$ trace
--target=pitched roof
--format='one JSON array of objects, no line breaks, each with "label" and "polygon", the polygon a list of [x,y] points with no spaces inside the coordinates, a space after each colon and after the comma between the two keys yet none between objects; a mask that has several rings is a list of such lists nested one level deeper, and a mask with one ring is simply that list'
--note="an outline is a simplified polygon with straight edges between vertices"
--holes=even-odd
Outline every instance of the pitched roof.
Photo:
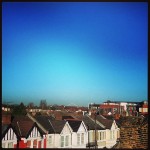
[{"label": "pitched roof", "polygon": [[29,117],[25,116],[15,116],[12,122],[13,127],[15,128],[17,132],[20,137],[26,137],[26,139],[29,135],[29,134],[35,126],[38,128],[40,133],[42,134],[44,132],[41,130],[40,129],[36,124],[36,123],[32,121]]},{"label": "pitched roof", "polygon": [[[86,126],[88,130],[95,130],[95,123],[93,119],[89,116],[88,115],[84,115],[82,118],[82,119]],[[96,129],[99,130],[103,130],[106,128],[104,128],[97,123],[96,124]]]},{"label": "pitched roof", "polygon": [[12,125],[13,124],[2,124],[2,136],[1,137],[2,139],[11,127],[13,131],[16,135],[19,140],[19,137],[16,130],[15,129]]},{"label": "pitched roof", "polygon": [[5,133],[9,125],[10,124],[2,124],[2,135]]},{"label": "pitched roof", "polygon": [[73,132],[77,132],[80,126],[82,121],[78,120],[68,120],[69,125],[70,125],[73,130]]},{"label": "pitched roof", "polygon": [[49,116],[39,116],[41,115],[37,116],[39,115],[35,116],[35,118],[38,122],[39,123],[50,133],[54,133],[55,132],[53,127],[51,123],[52,118]]},{"label": "pitched roof", "polygon": [[112,127],[113,121],[113,120],[106,119],[106,118],[101,115],[97,115],[96,118],[97,122],[98,121],[105,126],[106,129],[110,129]]},{"label": "pitched roof", "polygon": [[50,121],[55,132],[56,133],[61,133],[61,132],[63,129],[66,123],[66,121],[64,120],[52,120]]}]

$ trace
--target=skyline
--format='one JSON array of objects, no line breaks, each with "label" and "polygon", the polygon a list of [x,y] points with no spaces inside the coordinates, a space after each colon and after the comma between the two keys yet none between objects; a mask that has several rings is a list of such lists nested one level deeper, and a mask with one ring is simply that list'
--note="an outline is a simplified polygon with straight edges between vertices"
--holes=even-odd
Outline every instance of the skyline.
[{"label": "skyline", "polygon": [[48,2],[50,3],[43,2],[37,3],[27,2],[23,3],[15,2],[3,2],[2,5],[2,101],[24,102],[25,103],[33,102],[38,105],[41,99],[46,99],[47,103],[52,104],[65,104],[74,103],[78,105],[86,106],[90,103],[99,103],[107,100],[130,101],[140,101],[147,100],[148,82],[148,3],[146,2],[105,2],[74,2]]}]

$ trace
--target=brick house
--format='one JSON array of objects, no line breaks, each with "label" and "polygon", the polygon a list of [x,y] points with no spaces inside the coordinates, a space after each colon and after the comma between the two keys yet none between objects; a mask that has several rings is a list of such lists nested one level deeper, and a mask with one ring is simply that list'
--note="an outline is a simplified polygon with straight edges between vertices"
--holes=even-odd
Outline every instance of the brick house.
[{"label": "brick house", "polygon": [[129,116],[131,117],[126,117],[122,118],[121,122],[120,125],[121,123],[120,132],[120,148],[133,148],[131,149],[140,148],[147,149],[148,147],[148,117],[142,117],[144,116],[137,117],[133,117]]}]

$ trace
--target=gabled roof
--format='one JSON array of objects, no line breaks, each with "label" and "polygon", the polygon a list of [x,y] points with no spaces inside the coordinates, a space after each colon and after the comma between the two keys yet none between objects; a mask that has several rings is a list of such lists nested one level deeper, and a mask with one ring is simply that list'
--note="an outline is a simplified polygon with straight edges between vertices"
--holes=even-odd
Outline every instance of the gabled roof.
[{"label": "gabled roof", "polygon": [[[88,130],[95,130],[95,123],[93,119],[89,116],[88,115],[84,115],[82,119],[86,126]],[[104,130],[105,128],[101,126],[97,123],[96,124],[96,129],[99,130]]]},{"label": "gabled roof", "polygon": [[45,133],[38,127],[36,123],[31,120],[31,119],[26,116],[15,116],[12,122],[13,127],[15,128],[17,132],[20,137],[24,137],[27,138],[31,132],[34,127],[37,127],[41,135]]},{"label": "gabled roof", "polygon": [[113,120],[106,119],[106,118],[101,115],[97,115],[96,118],[97,122],[98,121],[105,126],[106,129],[111,129],[113,122]]},{"label": "gabled roof", "polygon": [[2,136],[7,129],[9,125],[10,124],[3,124],[2,127]]},{"label": "gabled roof", "polygon": [[1,139],[3,139],[3,138],[10,128],[12,128],[13,131],[16,135],[18,140],[19,139],[20,139],[18,134],[17,133],[17,132],[13,126],[11,125],[13,124],[2,124],[2,134]]},{"label": "gabled roof", "polygon": [[62,131],[66,123],[66,121],[62,120],[51,120],[51,123],[53,128],[55,132],[55,133],[59,133],[59,135]]},{"label": "gabled roof", "polygon": [[67,120],[73,131],[73,132],[77,132],[82,122],[83,121],[77,120]]},{"label": "gabled roof", "polygon": [[49,134],[51,133],[55,133],[54,129],[51,123],[52,118],[49,116],[39,116],[41,115],[37,116],[39,115],[35,116],[35,118],[38,122],[39,123],[47,130]]}]

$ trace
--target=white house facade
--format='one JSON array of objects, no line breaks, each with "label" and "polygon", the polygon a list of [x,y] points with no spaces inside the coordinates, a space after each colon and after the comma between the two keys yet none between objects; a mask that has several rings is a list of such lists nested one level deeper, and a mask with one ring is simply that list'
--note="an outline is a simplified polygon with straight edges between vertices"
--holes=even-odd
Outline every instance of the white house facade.
[{"label": "white house facade", "polygon": [[11,125],[3,125],[2,128],[2,148],[17,148],[17,143],[18,137],[16,133]]}]

